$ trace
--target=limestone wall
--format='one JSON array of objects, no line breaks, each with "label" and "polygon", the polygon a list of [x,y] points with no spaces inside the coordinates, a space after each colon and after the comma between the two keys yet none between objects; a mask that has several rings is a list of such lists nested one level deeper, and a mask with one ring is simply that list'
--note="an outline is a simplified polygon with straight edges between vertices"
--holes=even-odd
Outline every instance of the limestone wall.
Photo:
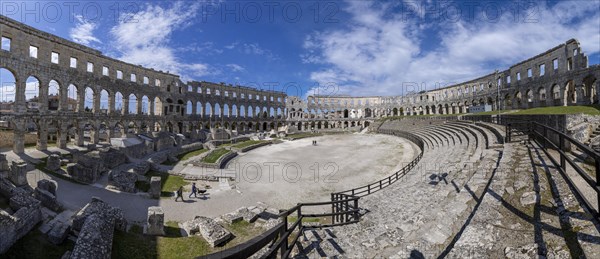
[{"label": "limestone wall", "polygon": [[[11,129],[11,131],[0,130],[0,148],[3,147],[11,147],[13,146],[14,138],[14,133]],[[32,145],[37,143],[37,134],[35,133],[26,133],[25,136],[25,145]]]}]

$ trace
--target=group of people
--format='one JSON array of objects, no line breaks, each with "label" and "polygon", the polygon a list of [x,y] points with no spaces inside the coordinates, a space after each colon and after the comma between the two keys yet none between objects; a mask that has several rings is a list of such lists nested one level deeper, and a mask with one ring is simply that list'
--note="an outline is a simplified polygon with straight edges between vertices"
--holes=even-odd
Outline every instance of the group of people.
[{"label": "group of people", "polygon": [[317,145],[317,141],[315,140],[313,140],[312,143],[313,146],[316,146]]},{"label": "group of people", "polygon": [[[199,191],[195,183],[192,183],[192,188],[191,192],[188,197],[191,198],[192,195],[197,198],[197,193],[205,194],[203,193],[206,191]],[[176,192],[177,196],[175,200],[177,202],[180,197],[182,201],[185,201],[183,197],[183,186],[180,186],[178,190]]]}]

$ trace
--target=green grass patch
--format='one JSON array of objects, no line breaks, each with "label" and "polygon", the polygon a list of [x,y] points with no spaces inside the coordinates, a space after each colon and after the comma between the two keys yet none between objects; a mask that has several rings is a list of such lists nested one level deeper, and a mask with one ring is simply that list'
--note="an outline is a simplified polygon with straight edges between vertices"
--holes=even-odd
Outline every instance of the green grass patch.
[{"label": "green grass patch", "polygon": [[263,143],[268,141],[258,140],[249,140],[240,143],[234,144],[232,147],[241,149],[247,147],[258,144]]},{"label": "green grass patch", "polygon": [[[310,217],[312,218],[303,218],[302,222],[304,223],[308,222],[312,223],[316,223],[320,222],[320,218],[314,218]],[[291,223],[296,222],[298,219],[298,217],[296,216],[288,216],[288,222]]]},{"label": "green grass patch", "polygon": [[196,156],[200,155],[208,151],[207,149],[201,149],[193,151],[178,155],[177,157],[180,161],[184,161],[189,159],[195,156]]},{"label": "green grass patch", "polygon": [[579,114],[581,113],[591,115],[600,115],[600,105],[588,105],[584,106],[564,106],[542,107],[529,109],[518,111],[511,114],[518,115],[545,115],[560,114],[558,115],[567,114]]},{"label": "green grass patch", "polygon": [[193,258],[198,256],[205,255],[236,246],[262,233],[262,229],[244,221],[225,226],[236,237],[221,247],[212,248],[202,237],[198,236],[182,237],[177,222],[168,221],[165,227],[165,236],[156,237],[141,235],[141,227],[132,228],[128,233],[119,231],[115,231],[113,242],[112,258],[123,259],[148,258]]},{"label": "green grass patch", "polygon": [[[43,158],[38,160],[40,160],[40,163],[34,165],[36,169],[56,177],[75,183],[83,185],[86,185],[82,183],[76,181],[70,177],[64,174],[57,173],[53,171],[46,169],[47,159],[47,157]],[[63,170],[66,172],[66,165]],[[63,168],[62,165],[61,168]]]},{"label": "green grass patch", "polygon": [[67,240],[61,245],[57,246],[49,242],[45,236],[37,229],[39,225],[20,239],[4,254],[0,256],[2,258],[34,258],[38,259],[51,258],[61,258],[64,253],[68,250],[72,250],[75,244],[71,241]]},{"label": "green grass patch", "polygon": [[169,197],[173,196],[173,192],[174,192],[181,186],[185,186],[190,183],[186,181],[181,176],[171,175],[167,173],[163,173],[155,171],[149,171],[146,175],[149,179],[153,176],[161,176],[161,197]]},{"label": "green grass patch", "polygon": [[217,160],[221,157],[230,152],[230,151],[223,148],[218,149],[214,150],[202,159],[202,162],[207,163],[216,163]]}]

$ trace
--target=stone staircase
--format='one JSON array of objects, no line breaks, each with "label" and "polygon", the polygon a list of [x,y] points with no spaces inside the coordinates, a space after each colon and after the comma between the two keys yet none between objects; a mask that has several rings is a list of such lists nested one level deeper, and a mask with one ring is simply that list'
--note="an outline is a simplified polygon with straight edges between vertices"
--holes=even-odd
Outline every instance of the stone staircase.
[{"label": "stone staircase", "polygon": [[381,125],[381,129],[397,129],[410,132],[421,137],[427,143],[422,161],[402,179],[378,192],[362,198],[359,203],[361,208],[367,211],[359,223],[333,228],[306,230],[295,245],[294,258],[431,258],[439,257],[460,258],[568,258],[574,255],[583,255],[589,258],[600,258],[600,235],[564,181],[552,166],[544,167],[549,161],[542,152],[527,141],[528,135],[514,132],[511,143],[504,143],[505,127],[492,124],[455,121],[443,122],[413,122],[409,121],[387,121]]},{"label": "stone staircase", "polygon": [[585,144],[590,147],[596,151],[600,152],[600,125],[598,125],[592,132],[589,139],[583,144]]}]

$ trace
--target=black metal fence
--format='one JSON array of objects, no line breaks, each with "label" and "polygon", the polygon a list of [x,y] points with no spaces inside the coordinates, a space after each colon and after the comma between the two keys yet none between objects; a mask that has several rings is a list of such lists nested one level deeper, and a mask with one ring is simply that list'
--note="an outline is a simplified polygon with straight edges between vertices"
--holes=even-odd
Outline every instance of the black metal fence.
[{"label": "black metal fence", "polygon": [[[246,258],[253,255],[261,250],[266,249],[260,258],[277,258],[279,253],[279,258],[288,258],[298,240],[305,229],[316,228],[325,228],[356,223],[360,221],[360,209],[358,203],[360,198],[382,189],[397,181],[417,165],[423,155],[425,145],[422,139],[414,134],[397,130],[378,130],[379,133],[397,136],[407,139],[417,145],[421,150],[419,154],[415,159],[398,171],[388,177],[376,182],[360,187],[331,194],[331,201],[308,203],[300,203],[288,210],[283,212],[278,215],[282,222],[264,233],[244,243],[232,248],[208,255],[199,257],[207,259],[236,258]],[[331,216],[331,223],[307,226],[303,225],[303,220],[310,218],[326,218]],[[313,214],[305,212],[307,207],[317,207],[322,206],[332,209],[330,213],[323,213]],[[295,215],[295,220],[292,222],[288,222],[290,217]]]},{"label": "black metal fence", "polygon": [[[576,140],[562,131],[535,121],[525,121],[510,117],[498,116],[493,117],[489,116],[469,116],[468,120],[488,122],[499,124],[505,126],[506,136],[506,142],[511,142],[515,136],[523,136],[539,145],[547,156],[556,167],[575,193],[583,202],[585,207],[593,214],[596,219],[600,219],[599,208],[600,210],[600,154],[584,144]],[[588,194],[587,198],[582,189],[587,186],[577,186],[572,176],[567,173],[569,165],[577,174],[596,194],[596,208],[590,198]],[[580,167],[575,160],[575,156],[569,152],[575,148],[584,155],[589,161],[593,161],[594,168],[594,172],[588,172]],[[558,152],[558,159],[555,157]]]}]

